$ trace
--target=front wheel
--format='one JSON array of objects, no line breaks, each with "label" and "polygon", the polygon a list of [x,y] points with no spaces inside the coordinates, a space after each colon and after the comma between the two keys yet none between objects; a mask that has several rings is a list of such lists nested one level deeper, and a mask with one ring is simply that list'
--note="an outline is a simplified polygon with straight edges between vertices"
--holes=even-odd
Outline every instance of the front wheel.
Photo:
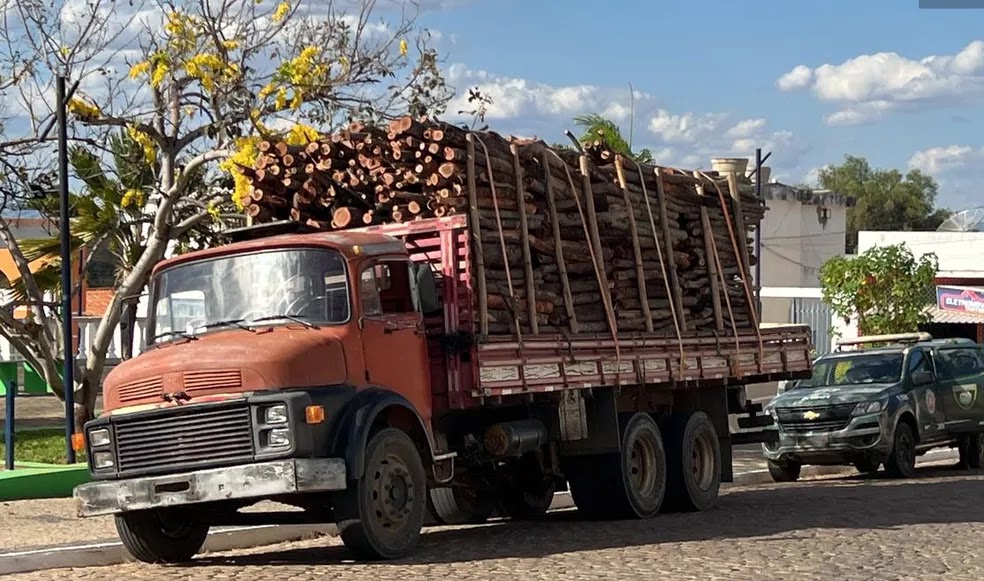
[{"label": "front wheel", "polygon": [[147,563],[178,563],[191,560],[201,549],[206,539],[210,526],[191,518],[187,515],[174,509],[157,509],[128,512],[116,515],[115,524],[122,543],[127,550],[135,559]]},{"label": "front wheel", "polygon": [[418,543],[426,511],[426,478],[419,452],[407,434],[395,428],[386,428],[374,434],[367,445],[364,476],[357,481],[349,483],[348,489],[338,494],[335,500],[335,510],[343,543],[357,558],[366,560],[396,559],[408,555]]},{"label": "front wheel", "polygon": [[778,463],[767,459],[767,464],[770,475],[775,482],[780,483],[795,482],[800,478],[801,472],[801,464],[794,462],[788,462]]},{"label": "front wheel", "polygon": [[914,432],[908,423],[900,422],[896,427],[893,437],[893,447],[885,464],[886,471],[892,478],[909,478],[915,476],[916,446],[916,440]]},{"label": "front wheel", "polygon": [[868,474],[877,472],[881,464],[879,461],[868,459],[863,459],[865,460],[860,460],[854,463],[854,465],[858,472],[862,474]]}]

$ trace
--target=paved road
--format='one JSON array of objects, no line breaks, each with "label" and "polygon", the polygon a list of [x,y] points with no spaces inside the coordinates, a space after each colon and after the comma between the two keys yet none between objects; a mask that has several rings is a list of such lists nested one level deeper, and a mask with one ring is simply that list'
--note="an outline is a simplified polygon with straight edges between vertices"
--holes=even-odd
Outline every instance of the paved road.
[{"label": "paved road", "polygon": [[323,539],[231,554],[209,555],[186,567],[161,567],[131,564],[113,567],[39,572],[8,577],[12,580],[54,581],[69,578],[78,581],[106,579],[210,581],[240,577],[256,581],[316,579],[392,581],[405,579],[466,581],[492,579],[632,580],[636,579],[695,580],[726,579],[730,581],[779,579],[860,581],[913,579],[946,581],[984,579],[984,561],[979,556],[980,537],[984,536],[984,503],[979,501],[984,475],[923,468],[918,478],[907,481],[844,479],[728,490],[718,509],[702,514],[666,515],[647,521],[595,523],[577,521],[575,511],[558,512],[539,523],[499,523],[482,526],[429,529],[416,555],[401,563],[354,564],[337,539]]}]

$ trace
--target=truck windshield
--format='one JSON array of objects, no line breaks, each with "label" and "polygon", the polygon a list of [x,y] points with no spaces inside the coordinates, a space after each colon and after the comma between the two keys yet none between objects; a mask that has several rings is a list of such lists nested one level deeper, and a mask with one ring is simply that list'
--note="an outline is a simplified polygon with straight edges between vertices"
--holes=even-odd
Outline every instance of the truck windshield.
[{"label": "truck windshield", "polygon": [[793,388],[803,388],[880,383],[892,383],[901,381],[903,357],[902,353],[870,353],[847,356],[842,356],[822,358],[815,363],[812,377],[808,379],[797,381]]},{"label": "truck windshield", "polygon": [[248,327],[252,321],[264,320],[264,324],[302,320],[311,324],[340,324],[348,321],[350,314],[345,262],[337,252],[321,249],[287,249],[228,256],[184,264],[162,271],[153,281],[153,306],[147,331],[148,344],[232,328]]}]

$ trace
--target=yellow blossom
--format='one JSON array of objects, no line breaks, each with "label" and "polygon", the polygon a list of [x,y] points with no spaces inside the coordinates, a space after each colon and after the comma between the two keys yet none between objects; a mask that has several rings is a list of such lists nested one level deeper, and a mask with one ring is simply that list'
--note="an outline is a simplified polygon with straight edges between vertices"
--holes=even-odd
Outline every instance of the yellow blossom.
[{"label": "yellow blossom", "polygon": [[152,64],[148,61],[143,61],[132,66],[129,73],[129,76],[131,79],[135,79],[141,76],[145,75],[149,73]]},{"label": "yellow blossom", "polygon": [[275,102],[275,109],[280,110],[286,108],[287,102],[287,92],[286,88],[282,87],[278,90]]},{"label": "yellow blossom", "polygon": [[207,211],[214,220],[218,220],[220,217],[220,212],[217,203],[213,201],[210,201],[207,207]]},{"label": "yellow blossom", "polygon": [[401,39],[399,45],[399,49],[401,56],[406,56],[408,53],[408,44],[406,40],[405,39]]},{"label": "yellow blossom", "polygon": [[260,99],[265,99],[271,95],[276,89],[275,84],[271,82],[264,86],[260,91],[258,95]]},{"label": "yellow blossom", "polygon": [[156,147],[151,137],[133,125],[128,125],[127,130],[128,134],[131,139],[141,146],[146,162],[152,165],[157,161],[157,154]]},{"label": "yellow blossom", "polygon": [[282,21],[288,14],[291,8],[291,4],[287,1],[283,1],[278,5],[273,14],[271,18],[273,22],[278,23]]},{"label": "yellow blossom", "polygon": [[240,47],[240,43],[235,40],[225,40],[222,44],[223,48],[227,50],[234,50]]},{"label": "yellow blossom", "polygon": [[136,189],[129,189],[124,194],[121,201],[121,207],[126,208],[133,206],[142,206],[144,202],[143,191]]},{"label": "yellow blossom", "polygon": [[158,88],[163,82],[169,71],[169,67],[165,62],[160,62],[154,67],[151,80],[151,84],[154,88]]},{"label": "yellow blossom", "polygon": [[235,153],[219,164],[220,169],[231,174],[234,181],[234,190],[232,198],[238,209],[244,210],[251,191],[251,181],[239,171],[238,167],[253,167],[259,154],[258,144],[260,139],[255,136],[238,138],[234,144]]},{"label": "yellow blossom", "polygon": [[97,119],[101,116],[101,112],[98,107],[79,98],[72,98],[67,105],[68,111],[80,119],[85,120]]},{"label": "yellow blossom", "polygon": [[298,110],[302,106],[303,102],[303,95],[302,91],[298,90],[295,93],[290,105],[291,109]]},{"label": "yellow blossom", "polygon": [[284,137],[284,141],[289,145],[298,146],[302,146],[318,140],[321,136],[317,130],[310,126],[302,124],[295,124]]}]

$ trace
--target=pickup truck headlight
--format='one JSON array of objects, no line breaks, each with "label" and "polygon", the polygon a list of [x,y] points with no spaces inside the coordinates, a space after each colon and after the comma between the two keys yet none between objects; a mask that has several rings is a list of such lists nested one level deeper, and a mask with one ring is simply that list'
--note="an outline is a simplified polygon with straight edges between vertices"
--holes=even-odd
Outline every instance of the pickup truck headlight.
[{"label": "pickup truck headlight", "polygon": [[853,416],[858,416],[879,413],[885,408],[885,400],[876,400],[878,401],[862,402],[856,405],[852,413]]},{"label": "pickup truck headlight", "polygon": [[270,425],[279,425],[288,423],[289,416],[287,406],[284,404],[278,404],[266,408],[264,414],[264,423]]},{"label": "pickup truck headlight", "polygon": [[89,434],[89,444],[91,448],[97,448],[107,446],[111,443],[111,437],[108,429],[102,428],[104,429],[98,429],[92,430]]}]

